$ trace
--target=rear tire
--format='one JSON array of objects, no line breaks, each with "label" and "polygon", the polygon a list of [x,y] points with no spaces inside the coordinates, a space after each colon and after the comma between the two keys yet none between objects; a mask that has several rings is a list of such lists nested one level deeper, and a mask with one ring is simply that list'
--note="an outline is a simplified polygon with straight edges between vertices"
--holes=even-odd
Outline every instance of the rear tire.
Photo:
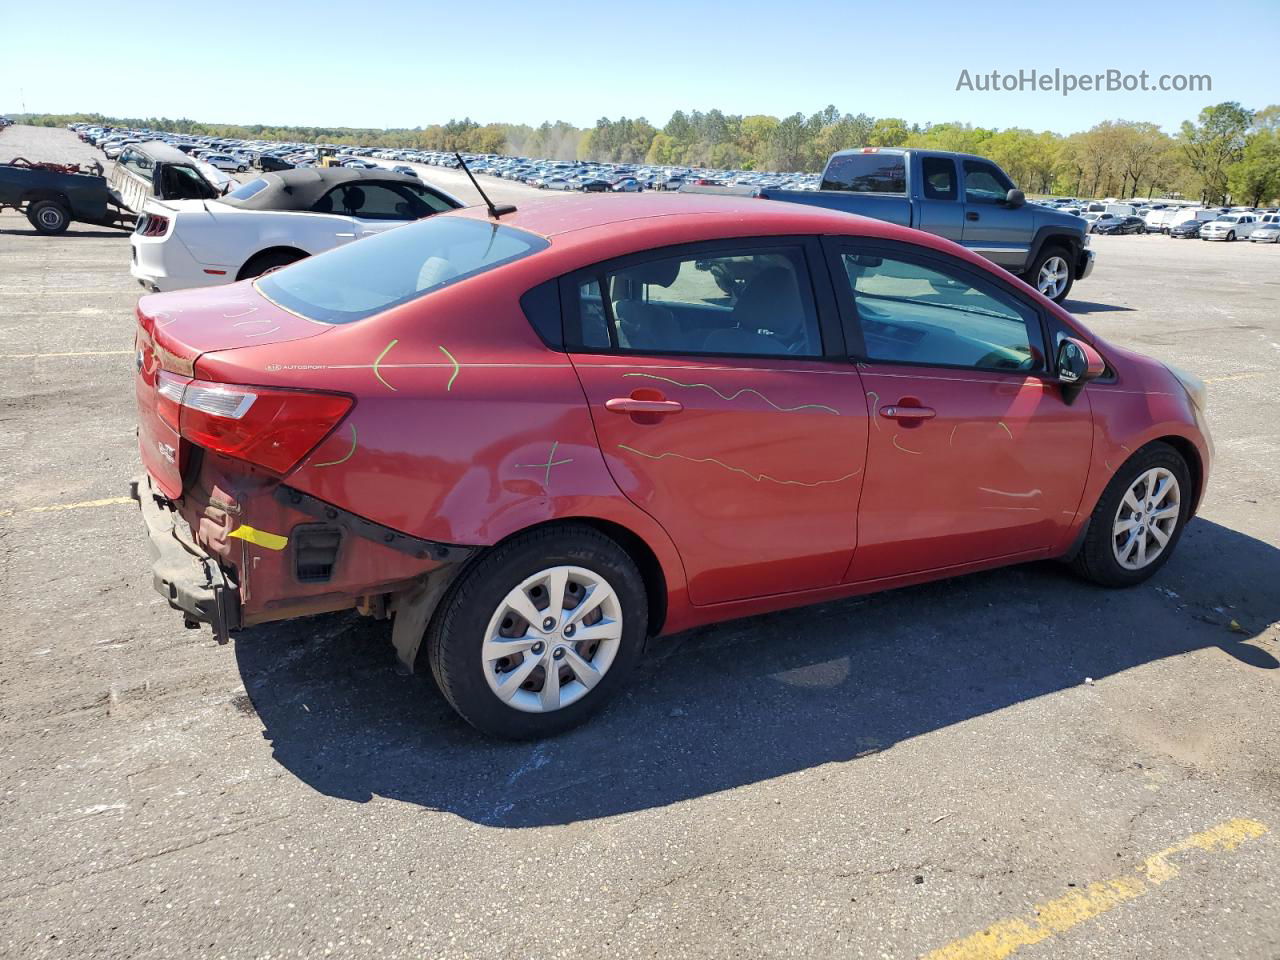
[{"label": "rear tire", "polygon": [[64,205],[57,201],[51,200],[42,200],[31,204],[28,208],[27,214],[29,221],[37,232],[46,235],[57,235],[65,232],[68,228],[71,221],[70,213]]},{"label": "rear tire", "polygon": [[[640,656],[647,631],[647,602],[643,579],[634,561],[616,542],[590,527],[549,527],[523,534],[491,550],[460,576],[443,599],[426,632],[423,650],[433,675],[445,698],[468,723],[491,736],[521,740],[553,736],[578,725],[599,710],[620,688]],[[574,626],[574,610],[589,602],[600,601]],[[553,613],[537,624],[513,612],[522,605],[534,619]]]},{"label": "rear tire", "polygon": [[[1072,562],[1073,571],[1085,578],[1106,587],[1128,587],[1144,582],[1166,563],[1176,547],[1189,516],[1194,492],[1187,463],[1175,449],[1162,442],[1154,442],[1138,451],[1116,473],[1105,489],[1090,517],[1083,545]],[[1162,516],[1176,505],[1177,509],[1171,516]],[[1134,547],[1129,546],[1129,539],[1134,537]],[[1168,489],[1161,485],[1171,480]]]},{"label": "rear tire", "polygon": [[251,258],[241,269],[236,276],[237,281],[258,277],[273,269],[291,264],[307,257],[307,255],[299,251],[291,251],[277,250],[260,253]]}]

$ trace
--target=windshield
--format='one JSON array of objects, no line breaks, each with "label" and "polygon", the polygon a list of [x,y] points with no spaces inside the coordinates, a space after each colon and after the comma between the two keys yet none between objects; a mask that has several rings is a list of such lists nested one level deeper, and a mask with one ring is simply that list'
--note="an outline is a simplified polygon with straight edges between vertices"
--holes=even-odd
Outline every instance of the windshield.
[{"label": "windshield", "polygon": [[1216,218],[1216,222],[1234,223],[1238,222],[1239,217],[1231,216],[1221,216]]},{"label": "windshield", "polygon": [[534,234],[488,221],[438,215],[298,262],[261,278],[256,285],[259,291],[277,305],[309,319],[336,324],[355,322],[417,298],[439,288],[546,249],[549,241]]}]

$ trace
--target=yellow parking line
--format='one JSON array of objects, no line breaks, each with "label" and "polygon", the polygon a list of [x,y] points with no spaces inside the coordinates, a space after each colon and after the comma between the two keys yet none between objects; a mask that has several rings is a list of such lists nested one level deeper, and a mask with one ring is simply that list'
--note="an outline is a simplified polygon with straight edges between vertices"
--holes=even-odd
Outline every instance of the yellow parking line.
[{"label": "yellow parking line", "polygon": [[1209,384],[1231,381],[1251,379],[1269,375],[1268,371],[1257,371],[1204,379],[1204,383]]},{"label": "yellow parking line", "polygon": [[1233,851],[1247,840],[1267,833],[1270,828],[1256,820],[1234,819],[1192,836],[1147,858],[1135,872],[1088,885],[1082,889],[1038,905],[1026,916],[1009,918],[926,954],[921,960],[1002,960],[1023,947],[1039,943],[1149,892],[1153,888],[1177,877],[1181,870],[1168,858],[1196,849],[1207,852]]},{"label": "yellow parking line", "polygon": [[114,497],[94,500],[16,509],[0,510],[0,517],[7,517],[22,513],[44,513],[119,505],[135,502],[129,497]]},{"label": "yellow parking line", "polygon": [[67,358],[76,357],[130,355],[134,353],[134,350],[105,350],[101,351],[89,351],[21,354],[0,355],[0,360],[11,360],[45,358]]}]

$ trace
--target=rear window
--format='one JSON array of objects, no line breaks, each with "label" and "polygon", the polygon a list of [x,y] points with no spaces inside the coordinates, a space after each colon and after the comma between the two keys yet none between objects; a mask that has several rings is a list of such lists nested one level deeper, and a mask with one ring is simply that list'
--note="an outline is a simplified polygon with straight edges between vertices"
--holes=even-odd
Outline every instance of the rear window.
[{"label": "rear window", "polygon": [[255,195],[267,187],[268,181],[262,178],[258,178],[242,185],[237,189],[227,195],[231,198],[242,200],[247,199]]},{"label": "rear window", "polygon": [[867,153],[834,155],[828,163],[821,185],[822,190],[838,190],[863,193],[906,194],[905,156],[901,154]]},{"label": "rear window", "polygon": [[488,221],[443,216],[435,217],[377,235],[302,261],[258,279],[258,290],[277,305],[309,319],[336,324],[351,323],[410,301],[439,288],[546,249],[549,241],[534,234]]}]

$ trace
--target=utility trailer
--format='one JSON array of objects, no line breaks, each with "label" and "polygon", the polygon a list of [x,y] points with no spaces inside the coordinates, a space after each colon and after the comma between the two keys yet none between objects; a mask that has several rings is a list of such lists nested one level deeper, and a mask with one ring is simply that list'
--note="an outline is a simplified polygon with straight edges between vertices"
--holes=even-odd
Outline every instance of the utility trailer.
[{"label": "utility trailer", "polygon": [[49,236],[64,233],[72,221],[131,231],[136,223],[133,213],[121,204],[100,173],[83,172],[78,166],[50,163],[36,163],[19,157],[7,163],[0,163],[0,209],[8,207],[25,214],[36,231]]}]

